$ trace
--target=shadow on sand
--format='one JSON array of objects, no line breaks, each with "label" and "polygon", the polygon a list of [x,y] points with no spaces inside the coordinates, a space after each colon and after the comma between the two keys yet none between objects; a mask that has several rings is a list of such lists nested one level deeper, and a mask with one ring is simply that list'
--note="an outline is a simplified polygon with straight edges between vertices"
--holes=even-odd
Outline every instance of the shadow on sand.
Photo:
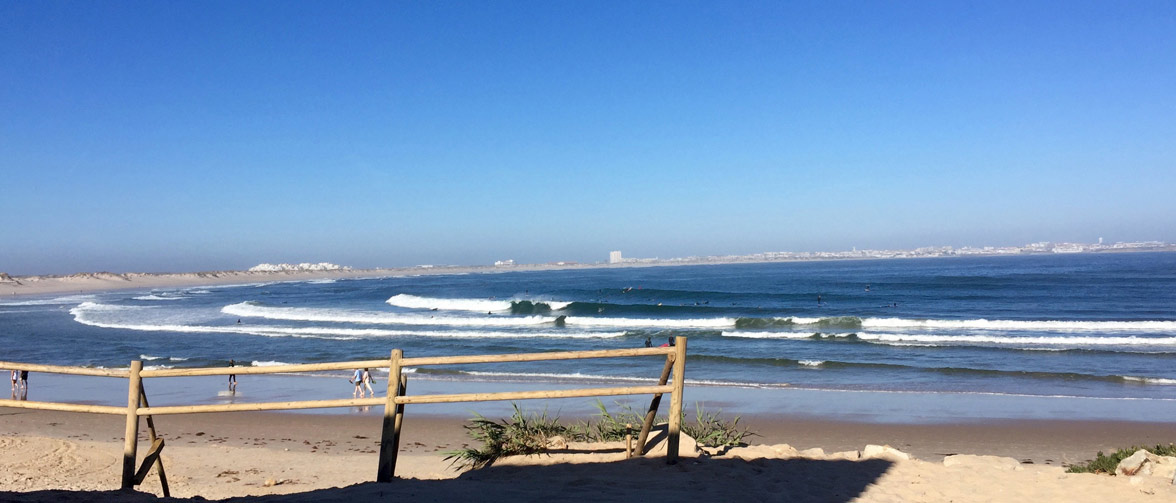
[{"label": "shadow on sand", "polygon": [[[646,501],[730,501],[847,502],[857,497],[891,467],[891,462],[879,459],[856,461],[793,459],[684,459],[676,465],[666,465],[663,459],[638,459],[614,462],[515,466],[497,465],[464,473],[456,479],[436,480],[401,479],[388,484],[370,483],[290,494],[231,498],[223,501],[293,502],[419,501]],[[0,500],[25,502],[96,501],[169,501],[141,493],[95,492],[53,490],[22,493],[0,492]],[[184,501],[207,501],[197,497]]]}]

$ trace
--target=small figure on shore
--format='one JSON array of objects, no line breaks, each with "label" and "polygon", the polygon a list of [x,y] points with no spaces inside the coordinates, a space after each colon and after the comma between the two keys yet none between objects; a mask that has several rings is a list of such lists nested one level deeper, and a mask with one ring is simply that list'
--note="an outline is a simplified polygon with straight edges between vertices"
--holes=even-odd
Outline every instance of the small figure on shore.
[{"label": "small figure on shore", "polygon": [[651,337],[647,337],[644,343],[645,347],[652,347]]},{"label": "small figure on shore", "polygon": [[353,398],[360,398],[364,397],[363,384],[363,375],[361,369],[355,369],[352,378],[348,381],[354,384]]},{"label": "small figure on shore", "polygon": [[18,377],[18,371],[16,370],[11,370],[11,376],[12,390],[15,391],[17,387]]},{"label": "small figure on shore", "polygon": [[20,370],[20,382],[19,384],[20,388],[27,390],[28,388],[28,378],[29,372],[26,370]]},{"label": "small figure on shore", "polygon": [[375,382],[368,368],[363,368],[362,379],[363,383],[371,397],[375,397],[375,393],[371,385]]},{"label": "small figure on shore", "polygon": [[[237,385],[237,379],[235,373],[228,374],[228,390],[231,392],[235,392]],[[235,360],[230,358],[229,367],[235,367]]]}]

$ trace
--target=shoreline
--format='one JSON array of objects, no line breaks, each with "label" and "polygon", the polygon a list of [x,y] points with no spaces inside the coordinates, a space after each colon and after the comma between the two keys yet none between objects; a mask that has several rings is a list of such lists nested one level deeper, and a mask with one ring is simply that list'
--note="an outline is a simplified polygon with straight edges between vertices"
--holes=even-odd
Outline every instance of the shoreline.
[{"label": "shoreline", "polygon": [[[1054,253],[1036,253],[1032,254],[975,254],[963,256],[814,258],[783,260],[754,260],[674,261],[670,259],[656,262],[600,263],[573,263],[517,264],[506,266],[484,265],[347,269],[320,271],[219,271],[152,273],[134,272],[121,273],[101,272],[87,272],[65,275],[34,275],[10,276],[0,272],[0,298],[76,293],[84,293],[155,288],[180,288],[266,282],[291,282],[327,279],[371,279],[425,275],[473,274],[486,273],[548,271],[583,269],[633,268],[754,264],[840,262],[886,260],[900,260],[1047,256],[1059,255]],[[1136,250],[1132,249],[1089,252],[1083,254],[1154,253],[1176,253],[1176,246],[1162,249]]]}]

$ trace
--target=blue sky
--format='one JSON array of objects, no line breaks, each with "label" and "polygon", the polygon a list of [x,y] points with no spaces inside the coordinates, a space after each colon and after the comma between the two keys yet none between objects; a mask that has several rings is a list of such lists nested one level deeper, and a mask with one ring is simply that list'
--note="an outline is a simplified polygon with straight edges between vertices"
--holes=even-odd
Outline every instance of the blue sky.
[{"label": "blue sky", "polygon": [[605,259],[609,250],[645,256],[1013,244],[1035,241],[1176,240],[1176,2],[344,2],[0,2],[0,270],[11,274],[238,269],[264,262],[329,261],[357,267]]}]

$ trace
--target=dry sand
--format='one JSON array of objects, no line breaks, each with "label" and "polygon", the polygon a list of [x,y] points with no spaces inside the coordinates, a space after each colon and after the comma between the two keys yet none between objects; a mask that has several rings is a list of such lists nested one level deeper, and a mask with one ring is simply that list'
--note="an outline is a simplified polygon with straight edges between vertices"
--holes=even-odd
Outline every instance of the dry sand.
[{"label": "dry sand", "polygon": [[[748,423],[762,433],[761,444],[708,454],[683,445],[684,459],[669,467],[655,450],[649,458],[625,460],[621,444],[574,444],[554,454],[509,458],[481,470],[457,471],[444,460],[444,453],[467,445],[461,419],[407,415],[397,469],[398,480],[390,484],[374,484],[380,418],[302,414],[236,413],[159,417],[156,424],[167,443],[163,457],[172,493],[176,498],[240,498],[265,501],[360,501],[408,497],[415,501],[534,501],[558,499],[606,501],[725,500],[827,502],[850,501],[1152,501],[1176,501],[1176,489],[1169,478],[1066,474],[1061,466],[1045,466],[1043,457],[1060,458],[1133,443],[1153,443],[1176,436],[1174,425],[1161,423],[1011,422],[982,425],[889,425],[820,422],[767,417],[753,418]],[[118,493],[123,427],[120,417],[0,408],[0,501],[34,501],[153,500],[162,491],[153,472],[137,494]],[[866,444],[890,443],[920,459],[857,458]],[[824,447],[825,453],[797,451],[783,442],[799,448]],[[943,458],[959,452],[1013,456],[959,456]]]},{"label": "dry sand", "polygon": [[367,278],[436,274],[453,274],[493,269],[488,267],[436,267],[426,268],[416,267],[393,269],[356,269],[321,271],[282,271],[278,272],[222,271],[183,273],[114,273],[102,272],[65,275],[11,276],[0,274],[0,296],[7,297],[56,294],[79,293],[129,289],[168,288],[257,283],[262,282],[301,281],[324,279]]},{"label": "dry sand", "polygon": [[543,271],[547,270],[637,267],[676,264],[597,264],[555,263],[551,264],[521,264],[506,266],[426,266],[395,268],[347,269],[316,271],[221,271],[166,273],[153,273],[131,272],[126,273],[88,272],[65,275],[38,275],[12,276],[0,271],[0,297],[9,298],[34,295],[90,293],[103,291],[137,289],[167,289],[205,286],[330,279],[356,279],[427,275],[437,275],[511,271]]}]

